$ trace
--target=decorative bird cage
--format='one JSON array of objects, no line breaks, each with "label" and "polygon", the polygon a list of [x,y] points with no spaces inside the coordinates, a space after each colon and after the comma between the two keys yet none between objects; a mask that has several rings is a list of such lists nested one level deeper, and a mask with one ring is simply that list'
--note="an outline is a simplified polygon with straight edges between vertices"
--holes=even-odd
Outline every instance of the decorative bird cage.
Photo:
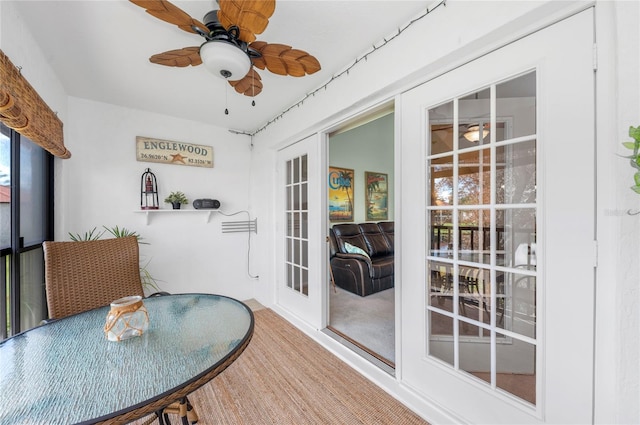
[{"label": "decorative bird cage", "polygon": [[152,210],[159,209],[159,203],[157,185],[157,181],[155,176],[148,167],[141,177],[141,210]]}]

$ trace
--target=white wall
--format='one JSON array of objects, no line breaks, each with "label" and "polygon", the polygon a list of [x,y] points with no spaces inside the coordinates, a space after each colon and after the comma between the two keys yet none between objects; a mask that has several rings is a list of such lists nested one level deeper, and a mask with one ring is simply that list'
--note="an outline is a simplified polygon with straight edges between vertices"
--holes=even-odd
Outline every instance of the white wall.
[{"label": "white wall", "polygon": [[[149,245],[141,246],[141,252],[149,262],[148,269],[159,282],[161,289],[171,292],[199,292],[218,293],[242,299],[251,298],[253,282],[247,274],[248,233],[223,234],[220,227],[223,221],[248,220],[246,213],[228,217],[214,212],[207,224],[205,212],[191,213],[150,214],[148,226],[145,215],[137,212],[140,208],[141,175],[147,167],[156,175],[161,209],[172,209],[163,200],[172,191],[182,190],[191,201],[183,209],[193,209],[192,200],[199,198],[214,198],[221,202],[220,210],[229,213],[247,210],[250,150],[246,138],[236,136],[221,128],[194,122],[82,99],[70,97],[66,144],[73,154],[72,159],[57,161],[62,175],[56,186],[60,201],[56,206],[56,239],[65,240],[68,232],[82,233],[95,227],[123,226],[140,234]],[[141,162],[136,161],[135,136],[140,136],[212,146],[215,167],[209,168]]]},{"label": "white wall", "polygon": [[366,221],[366,190],[365,171],[383,173],[387,174],[388,192],[388,220],[394,220],[394,125],[394,114],[390,113],[373,121],[339,134],[330,137],[329,146],[329,165],[339,167],[354,169],[353,183],[354,191],[353,196],[354,218],[353,222],[361,223]]},{"label": "white wall", "polygon": [[634,172],[622,156],[630,154],[620,143],[630,141],[627,128],[640,125],[640,30],[637,23],[640,18],[640,2],[598,2],[596,18],[596,31],[598,46],[597,97],[597,212],[598,262],[596,296],[596,369],[595,373],[596,403],[595,415],[597,423],[640,423],[640,308],[640,288],[638,276],[640,276],[640,215],[629,215],[627,211],[636,212],[640,210],[640,197],[631,190]]}]

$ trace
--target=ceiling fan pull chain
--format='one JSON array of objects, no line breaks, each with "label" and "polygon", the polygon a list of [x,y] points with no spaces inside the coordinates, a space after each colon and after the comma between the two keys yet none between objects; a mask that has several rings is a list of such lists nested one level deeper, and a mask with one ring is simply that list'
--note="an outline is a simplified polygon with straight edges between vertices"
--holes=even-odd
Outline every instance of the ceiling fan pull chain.
[{"label": "ceiling fan pull chain", "polygon": [[228,87],[226,87],[225,90],[225,112],[224,110],[225,115],[229,115],[229,112],[227,107],[228,105]]},{"label": "ceiling fan pull chain", "polygon": [[252,68],[251,70],[252,78],[252,106],[255,106],[255,73]]}]

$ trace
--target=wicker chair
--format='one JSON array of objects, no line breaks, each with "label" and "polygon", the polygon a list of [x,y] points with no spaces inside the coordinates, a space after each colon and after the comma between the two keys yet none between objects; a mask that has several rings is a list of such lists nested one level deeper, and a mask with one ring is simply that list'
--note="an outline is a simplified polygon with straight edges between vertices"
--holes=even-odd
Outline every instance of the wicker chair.
[{"label": "wicker chair", "polygon": [[[43,246],[45,265],[45,282],[47,303],[50,319],[58,319],[92,309],[108,305],[114,300],[127,296],[136,295],[144,296],[140,275],[138,239],[133,236],[89,241],[66,241],[62,242],[44,241]],[[156,414],[161,424],[170,422],[167,414],[180,414],[183,424],[198,422],[198,416],[186,397],[179,402],[175,402]]]},{"label": "wicker chair", "polygon": [[49,317],[57,319],[110,304],[113,300],[132,295],[144,296],[140,277],[139,248],[136,237],[131,237],[75,242],[57,242],[45,241],[43,245],[45,264],[45,284]]}]

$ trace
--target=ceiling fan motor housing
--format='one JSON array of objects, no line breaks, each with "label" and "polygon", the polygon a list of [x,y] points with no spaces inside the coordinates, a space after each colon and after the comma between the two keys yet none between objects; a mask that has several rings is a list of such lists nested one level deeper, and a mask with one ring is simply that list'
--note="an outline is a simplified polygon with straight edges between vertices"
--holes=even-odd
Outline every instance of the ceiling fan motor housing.
[{"label": "ceiling fan motor housing", "polygon": [[244,77],[248,72],[251,66],[251,61],[247,43],[239,39],[239,30],[237,26],[232,26],[226,30],[219,21],[217,15],[218,10],[213,10],[204,15],[204,24],[210,30],[209,34],[203,35],[207,40],[200,48],[200,55],[205,67],[215,75],[228,80],[238,80]]},{"label": "ceiling fan motor housing", "polygon": [[212,10],[205,15],[203,21],[204,25],[210,30],[211,35],[215,36],[215,33],[220,32],[226,33],[225,29],[219,21],[217,16],[218,10]]},{"label": "ceiling fan motor housing", "polygon": [[211,40],[204,43],[200,48],[200,56],[206,68],[214,74],[228,80],[240,80],[248,73],[251,66],[251,62],[248,55],[244,52],[236,45],[225,40]]}]

